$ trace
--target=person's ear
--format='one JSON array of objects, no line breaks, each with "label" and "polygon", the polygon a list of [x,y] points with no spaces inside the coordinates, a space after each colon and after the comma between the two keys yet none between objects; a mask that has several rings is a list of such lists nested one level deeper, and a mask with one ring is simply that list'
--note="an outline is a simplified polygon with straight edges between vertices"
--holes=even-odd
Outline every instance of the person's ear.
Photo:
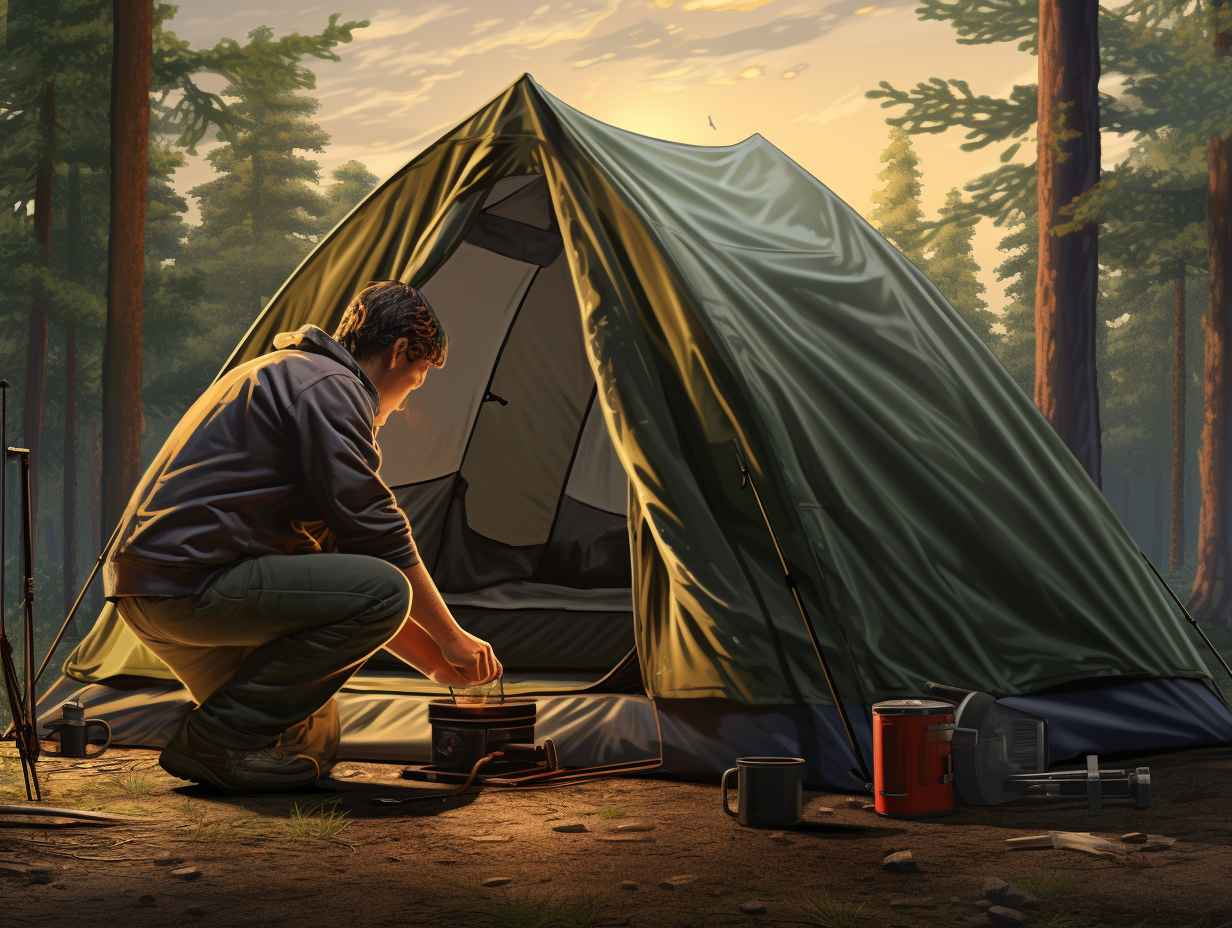
[{"label": "person's ear", "polygon": [[400,337],[393,343],[388,365],[391,370],[397,367],[399,355],[405,354],[409,346],[409,339],[405,337]]}]

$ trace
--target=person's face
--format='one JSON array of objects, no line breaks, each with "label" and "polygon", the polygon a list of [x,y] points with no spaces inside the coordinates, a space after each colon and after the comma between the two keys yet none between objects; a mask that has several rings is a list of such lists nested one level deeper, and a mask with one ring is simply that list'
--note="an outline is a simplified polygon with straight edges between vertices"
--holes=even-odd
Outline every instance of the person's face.
[{"label": "person's face", "polygon": [[410,360],[407,354],[409,340],[401,337],[386,351],[383,360],[382,376],[376,385],[380,396],[380,406],[375,424],[379,429],[393,413],[401,411],[409,394],[424,384],[431,365],[427,359]]}]

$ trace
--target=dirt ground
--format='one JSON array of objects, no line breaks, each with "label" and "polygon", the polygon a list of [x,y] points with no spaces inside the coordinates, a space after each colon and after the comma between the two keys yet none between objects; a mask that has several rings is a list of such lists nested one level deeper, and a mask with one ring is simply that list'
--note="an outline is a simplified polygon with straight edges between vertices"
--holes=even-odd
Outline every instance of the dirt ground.
[{"label": "dirt ground", "polygon": [[[37,827],[0,823],[0,926],[322,925],[403,926],[681,926],[797,925],[833,928],[993,924],[978,903],[985,878],[998,877],[1037,897],[1038,905],[1022,908],[1027,925],[1065,928],[1094,925],[1184,928],[1232,926],[1232,749],[1213,749],[1116,762],[1116,766],[1151,765],[1155,804],[1149,811],[1111,805],[1099,814],[1046,801],[972,810],[929,822],[891,820],[854,806],[850,795],[806,793],[806,823],[785,833],[745,829],[721,812],[718,786],[645,777],[602,780],[565,788],[515,792],[489,788],[477,795],[383,808],[370,799],[408,788],[393,765],[342,763],[336,791],[240,798],[212,795],[163,773],[152,751],[113,749],[95,761],[42,760],[39,765],[47,804],[140,815],[149,821],[115,827]],[[1170,849],[1100,858],[1072,850],[1010,851],[1004,840],[1051,830],[1085,831],[1112,838],[1133,830],[1177,838]],[[0,802],[21,801],[20,769],[11,753],[0,762]],[[911,849],[919,872],[889,872],[880,866],[887,853]],[[746,903],[762,903],[762,912],[741,911]],[[637,822],[651,830],[616,830]],[[555,832],[570,823],[586,831]]]}]

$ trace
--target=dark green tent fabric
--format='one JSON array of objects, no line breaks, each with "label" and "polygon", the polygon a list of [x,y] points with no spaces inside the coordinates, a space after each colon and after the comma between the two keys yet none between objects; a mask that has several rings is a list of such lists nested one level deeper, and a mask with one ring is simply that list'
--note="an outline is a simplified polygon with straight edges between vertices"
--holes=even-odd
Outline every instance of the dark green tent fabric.
[{"label": "dark green tent fabric", "polygon": [[301,265],[250,329],[225,369],[269,351],[274,333],[311,322],[331,330],[351,296],[370,279],[399,278],[421,286],[454,254],[492,184],[514,174],[544,175],[577,297],[586,351],[607,429],[630,484],[629,521],[636,637],[647,693],[663,698],[719,698],[761,705],[830,701],[825,681],[751,490],[740,486],[736,448],[747,461],[797,588],[846,702],[917,694],[928,679],[997,694],[1021,694],[1092,677],[1210,677],[1168,596],[1099,492],[1037,410],[929,281],[837,196],[759,135],[728,147],[686,147],[598,123],[549,94],[527,75],[409,163],[362,202]]}]

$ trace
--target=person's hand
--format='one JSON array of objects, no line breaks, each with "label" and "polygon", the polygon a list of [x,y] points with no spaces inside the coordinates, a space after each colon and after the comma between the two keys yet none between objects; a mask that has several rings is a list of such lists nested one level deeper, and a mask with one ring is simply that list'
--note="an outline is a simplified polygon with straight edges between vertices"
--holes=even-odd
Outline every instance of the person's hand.
[{"label": "person's hand", "polygon": [[443,661],[426,674],[428,679],[441,686],[447,686],[457,688],[464,688],[474,685],[471,680],[453,666]]},{"label": "person's hand", "polygon": [[447,664],[463,678],[464,682],[448,684],[462,686],[475,686],[489,683],[501,676],[503,667],[495,655],[490,644],[458,627],[456,632],[443,641],[437,643]]}]

